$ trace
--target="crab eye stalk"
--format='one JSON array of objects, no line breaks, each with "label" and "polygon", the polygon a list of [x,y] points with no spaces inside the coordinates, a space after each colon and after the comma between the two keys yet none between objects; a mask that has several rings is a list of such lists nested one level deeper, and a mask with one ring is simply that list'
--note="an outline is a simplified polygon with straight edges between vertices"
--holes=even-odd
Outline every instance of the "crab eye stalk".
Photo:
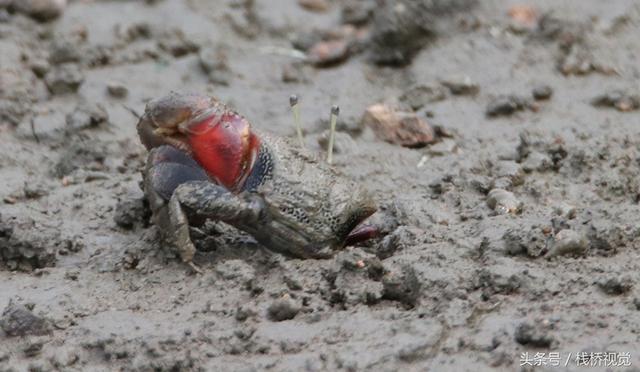
[{"label": "crab eye stalk", "polygon": [[335,105],[331,107],[330,128],[330,135],[328,147],[327,163],[331,165],[333,160],[333,152],[336,128],[337,118],[339,114],[339,106]]},{"label": "crab eye stalk", "polygon": [[300,147],[304,149],[305,148],[301,125],[300,116],[299,101],[299,97],[295,94],[290,96],[290,104],[294,117],[294,122]]}]

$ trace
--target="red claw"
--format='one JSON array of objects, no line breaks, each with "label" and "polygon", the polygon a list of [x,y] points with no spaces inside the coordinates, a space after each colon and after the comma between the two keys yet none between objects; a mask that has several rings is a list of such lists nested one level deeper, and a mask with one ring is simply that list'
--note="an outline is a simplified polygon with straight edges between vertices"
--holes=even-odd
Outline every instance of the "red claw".
[{"label": "red claw", "polygon": [[223,112],[215,111],[203,119],[190,124],[187,129],[187,137],[195,159],[216,182],[235,192],[240,191],[256,160],[260,145],[260,140],[251,130],[250,125],[245,118],[234,112],[230,111]]}]

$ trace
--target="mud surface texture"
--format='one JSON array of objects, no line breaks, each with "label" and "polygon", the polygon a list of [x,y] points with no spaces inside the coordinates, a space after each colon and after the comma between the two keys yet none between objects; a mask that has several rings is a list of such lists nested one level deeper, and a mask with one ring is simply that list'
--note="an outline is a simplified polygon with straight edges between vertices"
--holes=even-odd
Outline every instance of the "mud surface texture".
[{"label": "mud surface texture", "polygon": [[[640,209],[639,56],[640,8],[635,0],[536,1],[532,8],[510,0],[465,1],[181,0],[129,1],[0,0],[0,315],[0,371],[153,371],[267,370],[282,371],[519,370],[521,353],[630,352],[632,365],[640,369]],[[297,260],[269,252],[235,230],[193,232],[201,250],[193,260],[204,272],[198,275],[162,246],[139,185],[146,152],[136,135],[135,124],[147,101],[174,90],[213,94],[246,116],[259,131],[296,138],[288,97],[298,93],[307,147],[324,157],[331,104],[341,105],[333,166],[369,188],[381,207],[373,218],[386,235],[323,260]],[[400,115],[377,115],[374,129],[362,118],[370,107],[394,107]]]}]

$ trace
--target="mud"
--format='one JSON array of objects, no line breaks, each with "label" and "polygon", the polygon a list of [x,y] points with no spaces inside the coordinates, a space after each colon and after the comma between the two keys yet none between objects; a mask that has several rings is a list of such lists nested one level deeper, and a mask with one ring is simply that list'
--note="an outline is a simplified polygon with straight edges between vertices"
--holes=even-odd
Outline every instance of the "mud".
[{"label": "mud", "polygon": [[[637,98],[640,9],[633,0],[535,1],[534,25],[522,25],[508,15],[512,0],[415,2],[409,15],[371,1],[328,1],[328,10],[307,10],[293,0],[218,1],[198,0],[120,1],[51,1],[49,8],[0,0],[0,247],[0,371],[298,370],[520,370],[520,354],[596,352],[630,352],[632,366],[640,368],[639,309],[640,173]],[[280,136],[295,136],[288,96],[299,93],[307,147],[324,157],[330,106],[340,104],[339,151],[334,151],[334,166],[372,191],[382,211],[371,219],[383,226],[384,236],[325,260],[299,260],[272,253],[235,231],[192,231],[202,236],[195,262],[204,273],[196,274],[160,244],[159,231],[150,222],[140,185],[145,153],[134,126],[147,101],[174,90],[211,93],[244,114],[259,130]],[[431,126],[441,140],[418,149],[384,142],[360,122],[367,108],[379,103],[404,105]],[[349,49],[329,64],[313,64],[306,54],[315,43],[345,41]],[[511,97],[496,112],[509,114],[486,116],[487,109],[502,97]]]}]

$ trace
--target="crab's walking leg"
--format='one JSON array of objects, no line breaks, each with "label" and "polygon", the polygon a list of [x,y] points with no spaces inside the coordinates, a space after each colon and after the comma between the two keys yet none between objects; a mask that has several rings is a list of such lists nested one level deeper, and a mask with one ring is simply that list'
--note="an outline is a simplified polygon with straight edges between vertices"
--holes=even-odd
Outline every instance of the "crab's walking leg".
[{"label": "crab's walking leg", "polygon": [[162,146],[152,150],[148,158],[144,186],[153,214],[154,221],[162,232],[165,238],[177,251],[183,261],[191,265],[196,249],[190,237],[190,224],[197,220],[211,219],[224,222],[246,231],[253,231],[260,219],[264,217],[264,200],[259,196],[251,193],[233,194],[224,187],[211,182],[206,173],[196,162],[185,153],[171,146]]},{"label": "crab's walking leg", "polygon": [[165,239],[176,248],[183,262],[191,263],[196,251],[195,247],[189,236],[189,226],[188,219],[180,207],[178,199],[173,197],[174,190],[181,184],[188,181],[207,180],[208,176],[188,155],[170,146],[160,146],[152,150],[148,157],[145,173],[144,186],[153,215],[153,220],[161,231]]},{"label": "crab's walking leg", "polygon": [[206,181],[192,181],[181,184],[175,191],[173,197],[178,199],[181,207],[185,210],[189,210],[189,215],[194,215],[218,220],[234,226],[243,225],[250,225],[258,223],[263,215],[265,209],[263,199],[256,195],[248,193],[237,195],[232,193],[225,188],[216,184]]}]

